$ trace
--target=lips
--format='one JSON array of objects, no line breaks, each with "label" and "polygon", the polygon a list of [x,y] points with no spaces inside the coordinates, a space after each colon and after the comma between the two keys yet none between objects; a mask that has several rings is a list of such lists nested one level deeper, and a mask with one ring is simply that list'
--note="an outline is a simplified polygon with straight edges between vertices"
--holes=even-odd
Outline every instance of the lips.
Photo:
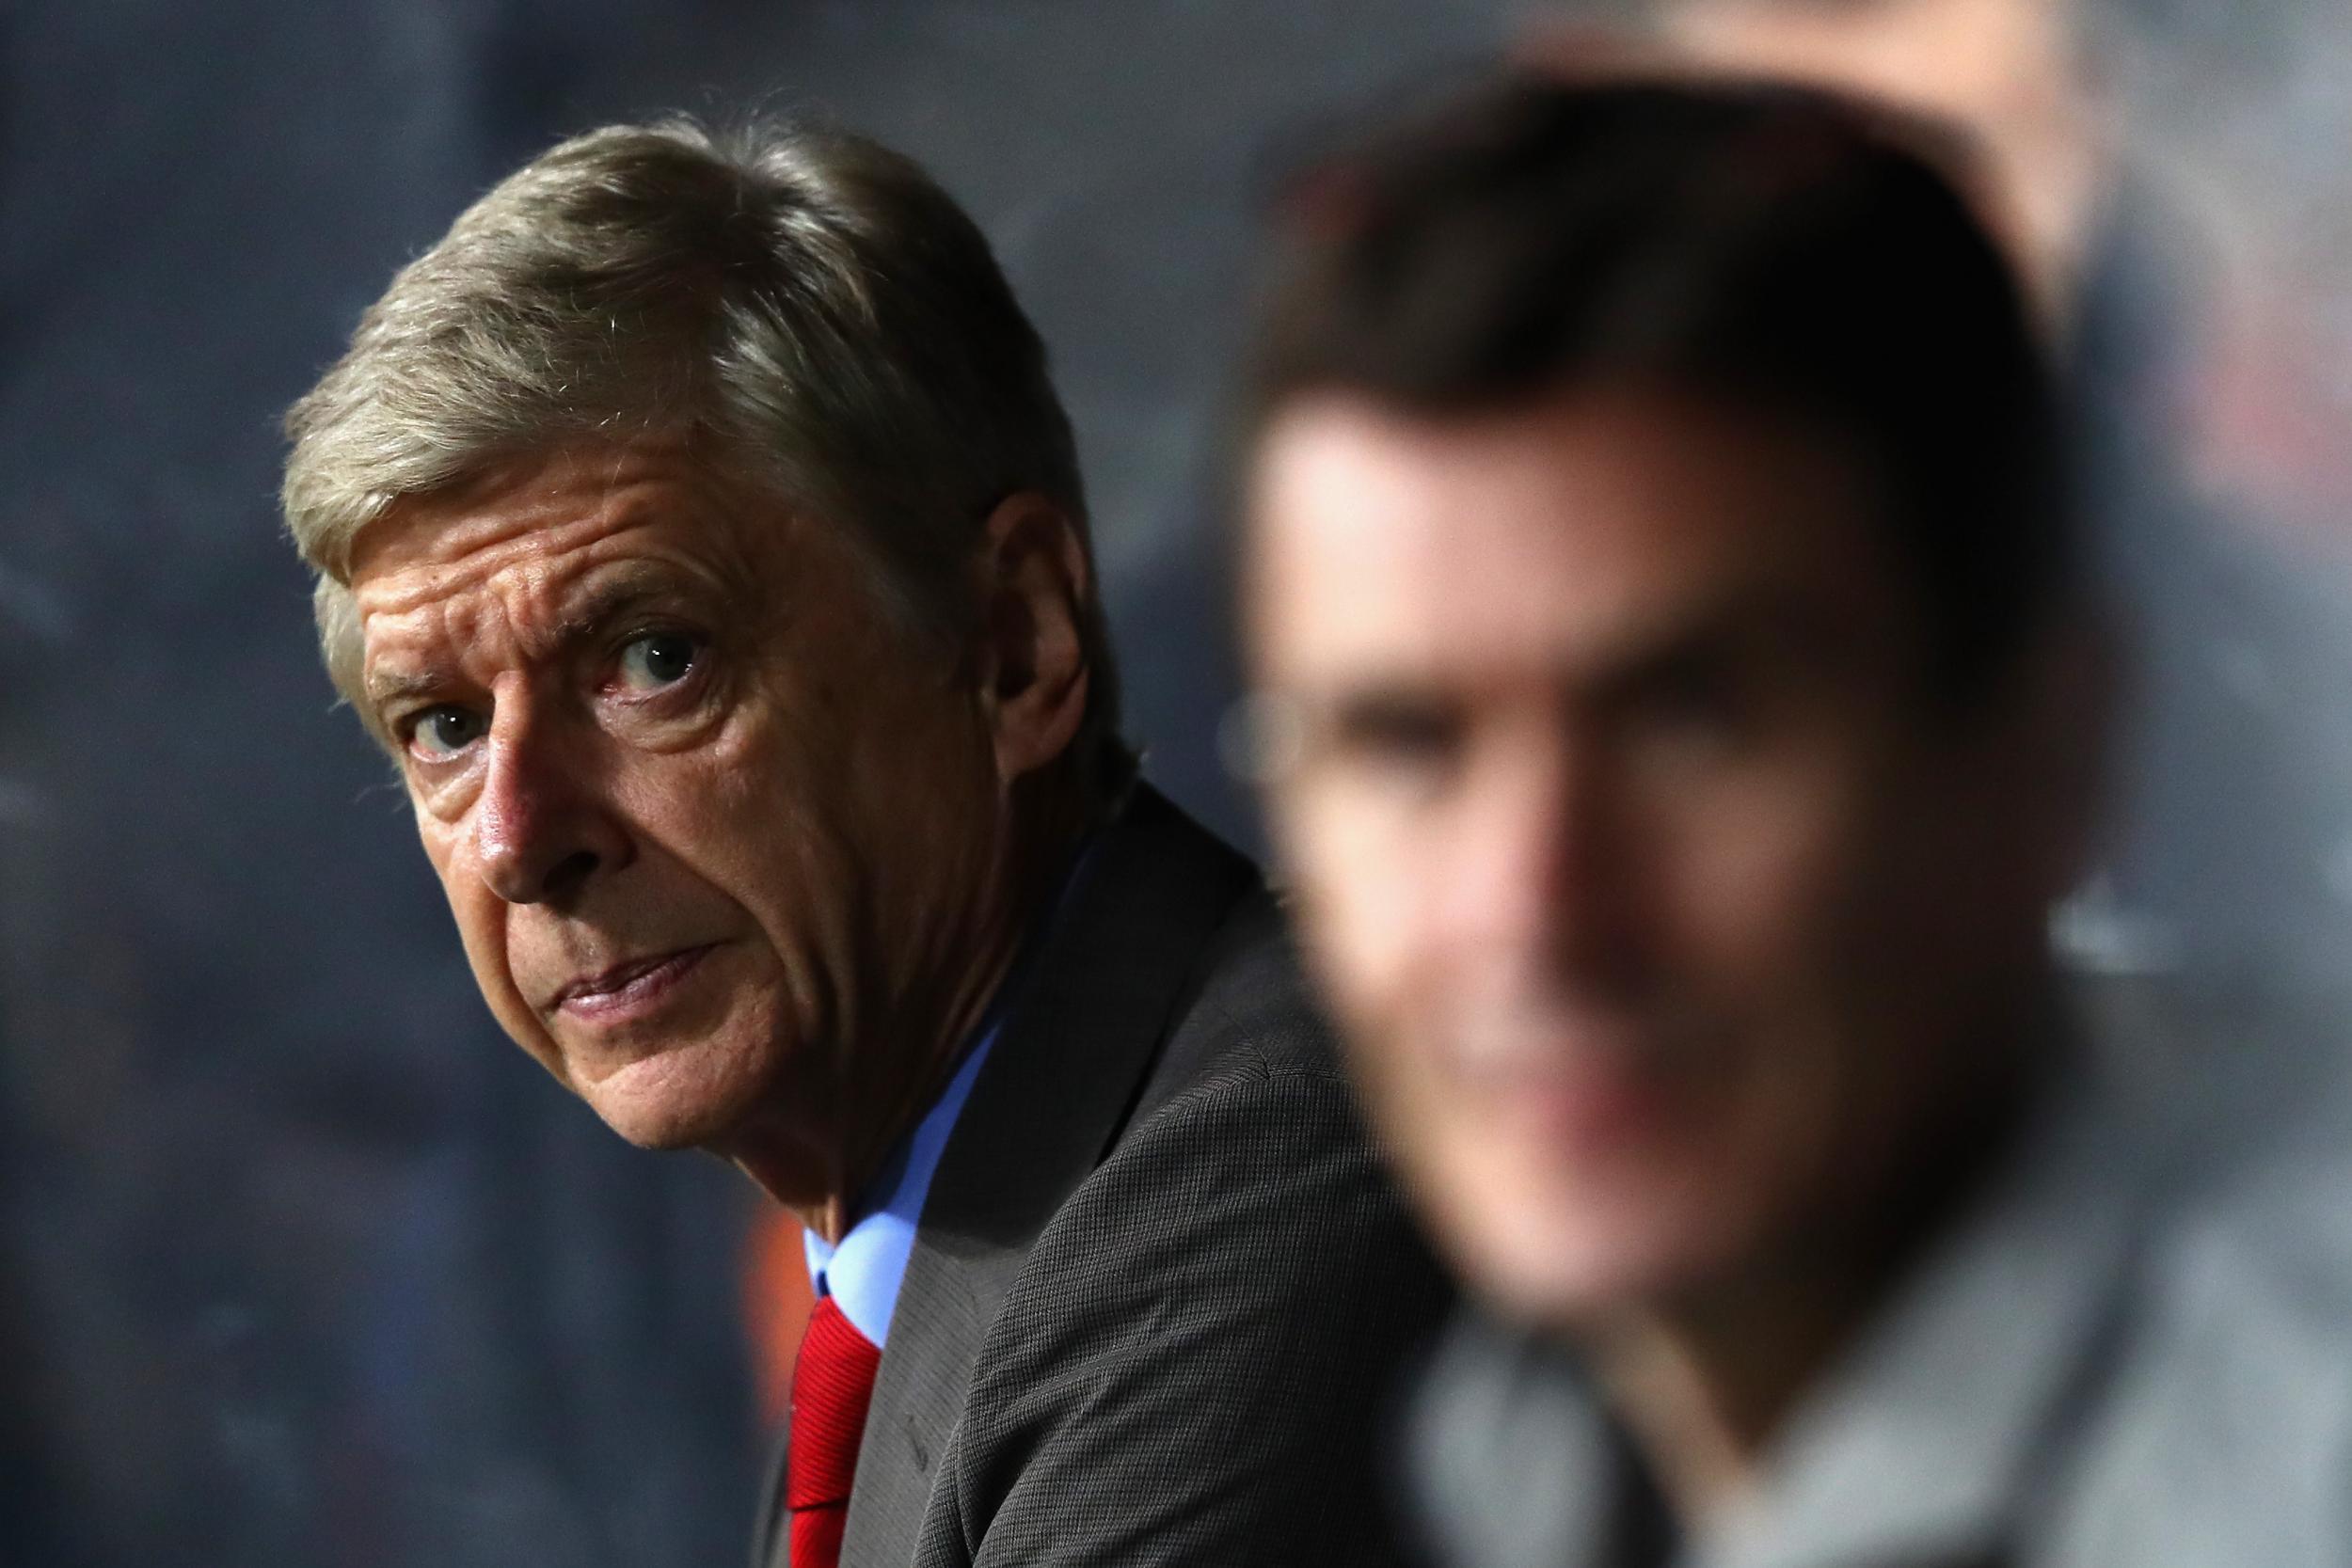
[{"label": "lips", "polygon": [[606,1018],[633,1013],[652,1004],[686,976],[711,949],[708,943],[633,959],[591,975],[577,978],[556,992],[551,1008],[581,1017]]}]

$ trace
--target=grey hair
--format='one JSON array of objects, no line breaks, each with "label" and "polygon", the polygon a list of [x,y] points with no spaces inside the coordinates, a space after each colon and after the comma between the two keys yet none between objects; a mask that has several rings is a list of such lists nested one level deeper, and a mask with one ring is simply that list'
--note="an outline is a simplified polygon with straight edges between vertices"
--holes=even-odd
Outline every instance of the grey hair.
[{"label": "grey hair", "polygon": [[[972,219],[913,162],[871,141],[834,130],[770,122],[722,136],[684,120],[601,129],[564,141],[496,185],[398,276],[360,322],[347,352],[286,416],[292,448],[280,498],[289,532],[318,578],[314,603],[324,656],[336,686],[375,725],[359,694],[359,628],[348,583],[356,536],[401,499],[453,491],[512,461],[580,444],[673,435],[693,441],[739,478],[842,526],[871,559],[883,597],[916,631],[961,649],[974,618],[971,567],[985,516],[1006,496],[1033,489],[1064,509],[1090,553],[1072,426],[1050,383],[1045,351]],[[1133,764],[1118,736],[1119,686],[1099,597],[1089,586],[1080,611],[1090,694],[1073,756],[1113,791]]]}]

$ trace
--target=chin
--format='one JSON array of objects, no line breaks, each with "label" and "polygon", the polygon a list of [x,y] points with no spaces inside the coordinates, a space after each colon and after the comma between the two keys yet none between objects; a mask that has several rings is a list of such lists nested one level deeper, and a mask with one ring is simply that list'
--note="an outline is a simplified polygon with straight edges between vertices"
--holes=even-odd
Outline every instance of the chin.
[{"label": "chin", "polygon": [[1737,1203],[1705,1195],[1659,1172],[1642,1174],[1570,1168],[1548,1163],[1538,1171],[1512,1162],[1483,1160],[1427,1174],[1428,1209],[1454,1263],[1478,1295],[1508,1319],[1544,1328],[1567,1329],[1698,1291],[1738,1269],[1747,1217]]},{"label": "chin", "polygon": [[668,1050],[622,1066],[582,1087],[582,1096],[600,1118],[628,1143],[649,1150],[708,1148],[724,1144],[751,1117],[760,1101],[765,1076],[756,1067],[709,1041]]},{"label": "chin", "polygon": [[1598,1227],[1589,1223],[1542,1223],[1521,1229],[1496,1224],[1456,1236],[1456,1261],[1480,1295],[1509,1319],[1546,1328],[1568,1329],[1673,1299],[1700,1288],[1713,1272],[1716,1251],[1693,1239]]}]

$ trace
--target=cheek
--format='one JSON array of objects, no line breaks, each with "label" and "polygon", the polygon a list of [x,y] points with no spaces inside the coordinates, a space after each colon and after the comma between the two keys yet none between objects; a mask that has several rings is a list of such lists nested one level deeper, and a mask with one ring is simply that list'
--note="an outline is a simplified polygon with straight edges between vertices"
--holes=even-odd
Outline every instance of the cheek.
[{"label": "cheek", "polygon": [[746,887],[761,886],[772,873],[780,844],[787,841],[805,816],[802,782],[780,763],[752,747],[730,747],[691,760],[687,765],[648,769],[630,779],[620,799],[621,811],[639,836],[688,868],[694,876],[739,896]]},{"label": "cheek", "polygon": [[1885,855],[1876,802],[1836,774],[1795,772],[1749,780],[1688,806],[1679,824],[1652,841],[1672,846],[1662,875],[1666,921],[1687,977],[1756,998],[1836,987],[1871,940],[1878,916],[1871,870]]},{"label": "cheek", "polygon": [[486,888],[463,862],[456,830],[419,810],[417,818],[420,839],[425,854],[442,888],[469,958],[480,968],[477,953],[484,926],[492,916],[485,903],[491,900]]},{"label": "cheek", "polygon": [[504,981],[509,908],[487,885],[474,858],[463,820],[449,823],[420,810],[417,818],[421,847],[442,888],[468,956],[487,988],[494,974]]},{"label": "cheek", "polygon": [[1442,1049],[1453,990],[1440,922],[1434,915],[1443,894],[1429,879],[1444,870],[1411,834],[1397,832],[1391,814],[1342,789],[1299,789],[1275,800],[1271,820],[1295,891],[1301,939],[1311,972],[1340,1023],[1342,1038],[1368,1108],[1425,1196],[1439,1202],[1466,1184],[1482,1195],[1493,1192],[1478,1170],[1461,1170],[1463,1146],[1479,1140],[1464,1124],[1479,1114],[1475,1097],[1443,1069]]},{"label": "cheek", "polygon": [[798,974],[814,963],[810,950],[836,945],[855,879],[855,838],[842,820],[843,805],[855,793],[836,769],[824,766],[822,746],[790,724],[763,718],[738,723],[707,750],[631,779],[624,806],[665,868],[661,879],[671,896],[692,906],[700,917],[749,921],[775,958]]},{"label": "cheek", "polygon": [[1378,1027],[1396,1023],[1392,1014],[1407,996],[1424,935],[1419,917],[1435,890],[1427,886],[1410,846],[1374,803],[1344,788],[1303,783],[1277,800],[1272,820],[1299,902],[1302,926],[1320,974],[1343,1014]]},{"label": "cheek", "polygon": [[1705,1113],[1711,1131],[1691,1156],[1717,1172],[1724,1189],[1743,1192],[1760,1215],[1857,1173],[1850,1167],[1872,1117],[1883,1111],[1898,1014],[1915,1006],[1923,977],[1917,927],[1902,893],[1918,879],[1908,865],[1917,853],[1890,793],[1849,773],[1798,775],[1720,800],[1680,839],[1668,879],[1679,977],[1720,1025],[1732,1053]]},{"label": "cheek", "polygon": [[779,835],[837,839],[857,847],[860,858],[881,869],[901,861],[930,862],[987,841],[973,826],[993,804],[991,757],[970,705],[956,701],[930,663],[914,662],[911,652],[864,626],[845,629],[843,645],[771,674],[755,703],[748,704],[709,759],[723,792],[717,804],[755,841]]},{"label": "cheek", "polygon": [[425,852],[442,884],[470,972],[484,999],[500,1025],[517,1044],[552,1069],[558,1067],[558,1053],[519,992],[509,944],[508,907],[465,867],[450,829],[428,819],[420,825]]}]

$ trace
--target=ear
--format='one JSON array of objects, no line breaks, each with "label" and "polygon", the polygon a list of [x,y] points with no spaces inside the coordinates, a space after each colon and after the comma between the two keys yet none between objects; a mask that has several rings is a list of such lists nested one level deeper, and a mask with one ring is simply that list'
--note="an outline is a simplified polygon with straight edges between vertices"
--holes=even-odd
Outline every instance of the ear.
[{"label": "ear", "polygon": [[1008,785],[1052,764],[1068,751],[1084,717],[1091,677],[1081,630],[1083,609],[1092,598],[1091,573],[1076,523],[1060,506],[1038,492],[1024,490],[1000,502],[984,523],[980,562],[980,697],[993,735],[999,778]]}]

